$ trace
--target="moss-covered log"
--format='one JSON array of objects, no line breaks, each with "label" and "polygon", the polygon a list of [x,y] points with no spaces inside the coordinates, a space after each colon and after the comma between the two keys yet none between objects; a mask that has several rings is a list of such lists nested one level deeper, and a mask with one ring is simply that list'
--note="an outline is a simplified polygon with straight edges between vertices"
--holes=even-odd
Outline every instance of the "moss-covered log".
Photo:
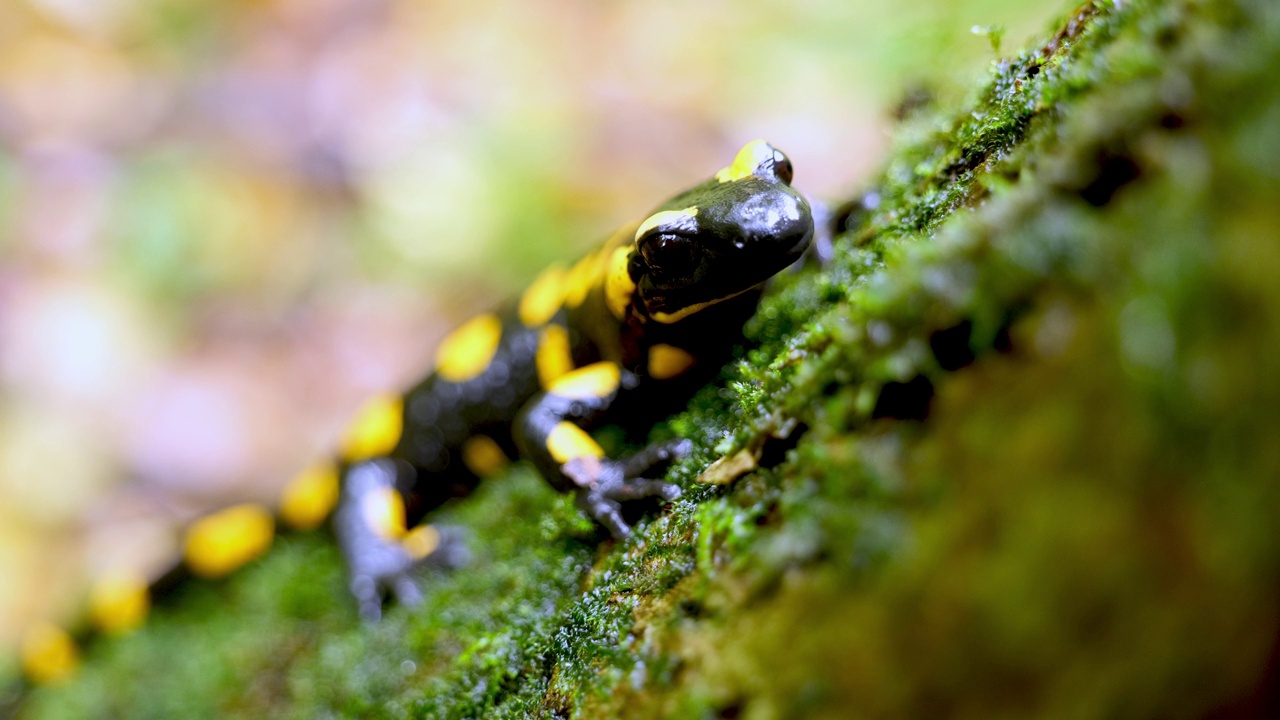
[{"label": "moss-covered log", "polygon": [[[1271,0],[1101,0],[1084,6],[1043,43],[999,64],[968,108],[917,108],[905,121],[891,163],[870,191],[839,208],[833,262],[785,278],[749,328],[757,345],[663,429],[693,438],[698,450],[671,472],[689,491],[670,511],[649,515],[632,541],[615,545],[528,472],[519,470],[444,514],[471,529],[475,563],[429,580],[423,609],[396,609],[377,627],[361,627],[344,595],[339,558],[320,537],[298,536],[228,583],[185,587],[143,632],[94,646],[83,672],[68,686],[36,691],[25,706],[31,717],[932,717],[1243,717],[1276,714],[1280,634],[1280,84],[1280,11]],[[736,459],[702,479],[695,478],[723,455]]]}]

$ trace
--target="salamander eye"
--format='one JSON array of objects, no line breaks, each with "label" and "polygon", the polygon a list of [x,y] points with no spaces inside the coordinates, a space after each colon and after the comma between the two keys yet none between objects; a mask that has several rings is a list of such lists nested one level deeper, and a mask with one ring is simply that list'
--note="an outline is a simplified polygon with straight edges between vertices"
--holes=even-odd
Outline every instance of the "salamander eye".
[{"label": "salamander eye", "polygon": [[675,234],[659,234],[644,239],[639,246],[639,252],[649,267],[668,277],[685,275],[694,269],[693,243],[689,238]]},{"label": "salamander eye", "polygon": [[776,148],[774,151],[774,175],[789,187],[793,178],[793,167],[791,162],[787,156]]}]

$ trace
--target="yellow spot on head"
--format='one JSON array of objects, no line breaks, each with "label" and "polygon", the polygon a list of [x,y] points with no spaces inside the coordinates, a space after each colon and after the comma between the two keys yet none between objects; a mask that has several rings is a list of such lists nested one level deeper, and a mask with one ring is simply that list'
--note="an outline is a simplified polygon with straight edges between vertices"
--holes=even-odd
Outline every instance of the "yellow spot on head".
[{"label": "yellow spot on head", "polygon": [[209,578],[222,577],[262,555],[270,547],[274,533],[274,522],[272,516],[264,507],[254,504],[243,504],[225,509],[196,521],[186,532],[185,561],[194,574]]},{"label": "yellow spot on head", "polygon": [[501,320],[494,314],[485,314],[472,319],[455,330],[441,342],[436,355],[436,371],[443,380],[459,383],[475,378],[487,368],[498,348],[502,333]]},{"label": "yellow spot on head", "polygon": [[587,366],[569,373],[558,379],[547,390],[556,395],[572,399],[586,399],[607,397],[615,392],[620,382],[620,369],[617,363],[602,361]]},{"label": "yellow spot on head", "polygon": [[471,472],[480,477],[486,477],[496,474],[509,464],[510,460],[495,440],[485,435],[475,435],[468,439],[463,445],[461,450],[463,463]]},{"label": "yellow spot on head", "polygon": [[683,373],[694,364],[696,358],[681,348],[666,344],[658,344],[651,347],[648,354],[648,374],[655,379],[663,380],[675,377]]},{"label": "yellow spot on head", "polygon": [[696,205],[679,210],[671,210],[656,212],[640,224],[635,233],[634,239],[638,242],[645,234],[658,227],[665,226],[672,226],[676,229],[691,231],[696,229],[696,224],[691,221],[699,214],[699,209]]},{"label": "yellow spot on head", "polygon": [[367,526],[376,534],[385,540],[391,541],[400,539],[406,533],[405,505],[402,498],[392,487],[380,487],[361,497],[361,511]]},{"label": "yellow spot on head", "polygon": [[40,623],[27,631],[22,641],[21,654],[23,671],[33,683],[48,684],[65,680],[73,674],[79,665],[79,654],[75,643],[67,632],[61,628],[48,623]]},{"label": "yellow spot on head", "polygon": [[535,360],[540,384],[544,388],[550,387],[556,380],[574,369],[569,333],[565,327],[557,324],[544,326],[539,334],[539,339]]},{"label": "yellow spot on head", "polygon": [[692,304],[670,313],[662,312],[653,312],[650,317],[656,321],[665,324],[672,324],[706,308],[736,297],[754,288],[750,287],[723,297],[700,303]]},{"label": "yellow spot on head", "polygon": [[401,542],[402,546],[414,560],[421,560],[432,554],[439,547],[441,539],[439,531],[433,526],[424,524],[417,527],[407,533]]},{"label": "yellow spot on head", "polygon": [[146,578],[140,574],[131,572],[112,572],[99,579],[93,586],[90,593],[90,614],[93,624],[105,633],[112,634],[124,633],[141,625],[150,608],[149,590]]},{"label": "yellow spot on head", "polygon": [[631,247],[623,247],[614,249],[609,260],[605,282],[605,298],[609,309],[615,318],[620,320],[624,318],[636,290],[636,286],[628,271],[629,259],[631,251]]},{"label": "yellow spot on head", "polygon": [[581,428],[569,421],[560,421],[547,436],[546,443],[547,449],[555,460],[562,464],[574,458],[585,457],[602,457],[604,453],[602,448]]},{"label": "yellow spot on head", "polygon": [[341,455],[349,463],[384,455],[391,452],[399,441],[403,428],[403,397],[386,393],[371,400],[359,411],[341,444]]},{"label": "yellow spot on head", "polygon": [[518,307],[518,314],[522,323],[529,328],[538,327],[550,321],[564,301],[566,286],[566,272],[562,267],[552,266],[542,272],[526,290],[521,297]]},{"label": "yellow spot on head", "polygon": [[740,180],[754,175],[761,163],[773,159],[773,149],[765,140],[758,139],[749,142],[740,149],[730,166],[718,171],[715,177],[721,183]]},{"label": "yellow spot on head", "polygon": [[309,467],[294,478],[286,488],[281,499],[280,513],[285,523],[298,530],[309,530],[318,526],[325,520],[336,505],[339,498],[339,476],[337,467],[331,462],[322,462]]}]

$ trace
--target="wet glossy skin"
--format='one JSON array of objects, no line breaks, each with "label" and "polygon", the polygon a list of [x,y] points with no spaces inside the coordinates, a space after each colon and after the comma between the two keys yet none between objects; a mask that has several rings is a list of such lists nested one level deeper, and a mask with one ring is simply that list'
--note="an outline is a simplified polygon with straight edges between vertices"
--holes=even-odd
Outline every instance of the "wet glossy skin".
[{"label": "wet glossy skin", "polygon": [[668,212],[696,206],[697,215],[656,227],[641,238],[632,260],[632,276],[637,278],[639,298],[648,316],[671,315],[755,287],[800,256],[808,246],[812,235],[812,219],[806,201],[774,179],[751,177],[723,184],[713,179],[667,202],[661,209]]},{"label": "wet glossy skin", "polygon": [[[419,562],[453,563],[456,544],[445,536],[421,559],[398,547],[404,524],[382,529],[368,519],[368,497],[393,488],[405,498],[407,524],[451,497],[466,494],[483,474],[518,456],[531,461],[554,488],[576,494],[579,507],[621,539],[630,533],[621,513],[621,504],[648,497],[675,499],[680,490],[673,485],[640,477],[651,466],[667,462],[683,449],[679,444],[652,448],[625,462],[608,458],[584,430],[604,421],[642,428],[677,408],[725,362],[755,306],[763,282],[798,259],[810,244],[814,225],[806,200],[790,187],[791,165],[784,155],[760,140],[740,150],[733,164],[711,179],[670,199],[636,225],[625,228],[571,269],[550,269],[557,290],[549,293],[541,313],[525,312],[533,304],[527,294],[519,306],[496,315],[501,331],[491,355],[467,378],[450,380],[433,373],[405,395],[403,433],[386,456],[347,464],[343,500],[334,524],[352,570],[353,588],[365,617],[377,617],[385,589],[411,602],[418,596],[407,575]],[[481,436],[489,454],[475,452],[475,437]]]},{"label": "wet glossy skin", "polygon": [[[682,443],[659,444],[624,460],[608,458],[586,430],[603,421],[643,429],[682,406],[728,359],[746,319],[753,313],[763,282],[798,259],[812,240],[814,219],[806,201],[790,187],[792,168],[784,155],[763,141],[753,141],[712,179],[677,195],[631,226],[625,227],[572,267],[550,267],[508,309],[471,319],[441,343],[433,370],[407,393],[374,398],[351,427],[336,460],[318,463],[300,474],[285,491],[278,508],[283,524],[306,530],[330,520],[349,567],[351,587],[363,617],[377,619],[387,591],[408,604],[421,599],[413,574],[421,565],[456,565],[466,560],[465,548],[453,530],[415,522],[447,499],[467,494],[479,481],[517,457],[528,459],[555,489],[574,493],[579,507],[620,539],[631,531],[621,512],[624,504],[645,498],[674,499],[681,493],[675,485],[641,476],[685,451]],[[268,550],[276,527],[272,510],[245,503],[208,516],[189,527],[179,573],[219,578]],[[141,573],[122,572],[99,577],[90,602],[93,625],[101,632],[117,632],[139,624],[146,615],[154,588]],[[37,682],[54,682],[72,672],[79,656],[68,632],[44,625],[28,633],[22,660],[27,677]]]}]

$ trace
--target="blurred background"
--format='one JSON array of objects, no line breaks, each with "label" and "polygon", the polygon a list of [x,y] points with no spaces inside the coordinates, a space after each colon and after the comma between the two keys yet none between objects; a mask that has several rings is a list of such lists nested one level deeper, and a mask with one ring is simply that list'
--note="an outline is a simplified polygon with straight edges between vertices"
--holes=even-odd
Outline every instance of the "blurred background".
[{"label": "blurred background", "polygon": [[726,164],[743,141],[763,136],[792,155],[798,187],[821,199],[846,197],[879,165],[896,108],[913,99],[948,96],[1078,3],[1009,0],[491,1],[446,3],[370,0],[11,0],[0,4],[0,646],[8,646],[36,618],[69,618],[78,611],[87,579],[124,558],[158,560],[174,552],[175,528],[201,512],[244,499],[269,500],[298,469],[325,451],[359,403],[375,391],[402,386],[428,364],[436,338],[467,315],[509,295],[551,259],[572,257],[619,225]]}]

